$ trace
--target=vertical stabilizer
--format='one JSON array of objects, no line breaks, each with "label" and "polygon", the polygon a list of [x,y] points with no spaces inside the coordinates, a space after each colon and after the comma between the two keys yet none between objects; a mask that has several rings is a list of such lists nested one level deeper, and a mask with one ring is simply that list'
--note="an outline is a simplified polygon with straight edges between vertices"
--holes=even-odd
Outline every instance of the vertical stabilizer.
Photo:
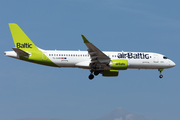
[{"label": "vertical stabilizer", "polygon": [[10,30],[12,35],[13,40],[16,48],[18,48],[24,51],[30,52],[33,51],[39,51],[39,50],[35,45],[23,31],[17,24],[13,23],[9,23]]},{"label": "vertical stabilizer", "polygon": [[56,67],[59,67],[51,61],[46,55],[47,54],[44,54],[42,50],[37,48],[36,46],[23,31],[17,24],[13,23],[9,23],[9,25],[12,36],[15,46],[15,48],[11,48],[15,51],[5,52],[5,55],[10,57],[17,58],[21,60],[22,60],[39,64],[44,65]]}]

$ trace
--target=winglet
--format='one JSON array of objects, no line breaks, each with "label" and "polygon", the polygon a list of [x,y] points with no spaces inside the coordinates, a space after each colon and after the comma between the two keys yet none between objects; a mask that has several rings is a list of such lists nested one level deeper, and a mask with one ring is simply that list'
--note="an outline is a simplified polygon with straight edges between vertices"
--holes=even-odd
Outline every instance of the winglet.
[{"label": "winglet", "polygon": [[81,35],[84,42],[85,43],[90,43],[84,35]]}]

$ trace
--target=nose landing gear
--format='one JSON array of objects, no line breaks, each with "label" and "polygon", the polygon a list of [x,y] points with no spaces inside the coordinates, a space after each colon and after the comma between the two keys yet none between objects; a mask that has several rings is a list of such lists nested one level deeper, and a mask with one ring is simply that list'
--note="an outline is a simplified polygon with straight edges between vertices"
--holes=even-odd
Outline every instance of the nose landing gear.
[{"label": "nose landing gear", "polygon": [[159,72],[160,70],[160,72],[159,78],[163,78],[163,75],[161,73],[164,69],[158,69]]},{"label": "nose landing gear", "polygon": [[160,75],[159,78],[163,78],[163,75]]}]

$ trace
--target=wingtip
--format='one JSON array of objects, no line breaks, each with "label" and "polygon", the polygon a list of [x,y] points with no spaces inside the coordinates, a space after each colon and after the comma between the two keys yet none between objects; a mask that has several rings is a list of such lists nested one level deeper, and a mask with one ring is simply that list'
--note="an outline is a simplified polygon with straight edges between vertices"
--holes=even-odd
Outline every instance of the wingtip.
[{"label": "wingtip", "polygon": [[8,23],[9,25],[12,24],[17,24],[15,23]]},{"label": "wingtip", "polygon": [[9,27],[14,26],[19,26],[15,23],[8,23]]},{"label": "wingtip", "polygon": [[81,35],[84,42],[85,43],[90,43],[87,39],[82,33]]}]

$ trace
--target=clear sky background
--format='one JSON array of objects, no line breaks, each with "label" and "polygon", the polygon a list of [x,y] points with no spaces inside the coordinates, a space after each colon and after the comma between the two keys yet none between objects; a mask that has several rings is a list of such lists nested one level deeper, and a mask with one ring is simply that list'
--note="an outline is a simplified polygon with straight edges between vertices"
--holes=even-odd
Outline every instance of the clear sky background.
[{"label": "clear sky background", "polygon": [[[180,120],[180,81],[179,77],[180,43],[180,0],[135,0],[57,0],[1,0],[0,5],[0,49],[1,53],[0,60],[0,120],[13,120],[23,118],[58,118],[76,120],[92,120],[103,116],[116,108],[121,107],[134,114],[139,114],[157,120]],[[4,56],[4,51],[11,51],[14,45],[9,28],[8,23],[17,23],[35,44],[42,49],[73,50],[88,50],[82,39],[80,34],[84,34],[90,42],[97,46],[100,50],[107,51],[121,51],[154,52],[164,54],[176,63],[176,67],[163,71],[164,78],[159,80],[159,74],[158,70],[132,70],[120,71],[118,77],[103,77],[100,75],[91,81],[88,79],[89,71],[75,68],[56,68],[39,65],[18,60]]]}]

